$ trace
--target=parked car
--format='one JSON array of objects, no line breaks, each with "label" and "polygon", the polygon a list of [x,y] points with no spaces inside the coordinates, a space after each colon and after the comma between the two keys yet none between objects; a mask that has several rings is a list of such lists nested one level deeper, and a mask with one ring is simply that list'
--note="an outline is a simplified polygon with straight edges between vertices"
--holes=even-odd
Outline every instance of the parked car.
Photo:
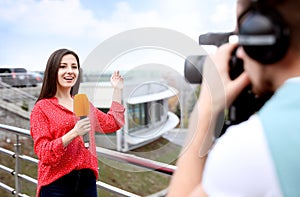
[{"label": "parked car", "polygon": [[31,84],[37,84],[35,85],[42,83],[43,81],[43,76],[40,72],[32,71],[30,72],[29,73],[29,77]]},{"label": "parked car", "polygon": [[16,87],[27,87],[36,86],[37,84],[35,81],[31,80],[30,81],[30,76],[26,69],[24,68],[0,68],[0,74],[1,82],[3,82],[11,86]]}]

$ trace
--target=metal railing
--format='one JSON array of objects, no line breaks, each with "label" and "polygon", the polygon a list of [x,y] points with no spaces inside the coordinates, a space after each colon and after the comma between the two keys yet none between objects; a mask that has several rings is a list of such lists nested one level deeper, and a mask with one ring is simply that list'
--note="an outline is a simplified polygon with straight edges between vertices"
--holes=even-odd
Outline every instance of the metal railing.
[{"label": "metal railing", "polygon": [[[15,182],[15,186],[13,187],[5,184],[0,181],[0,188],[1,188],[15,196],[28,197],[28,195],[21,193],[20,180],[22,179],[36,185],[37,184],[37,180],[25,174],[20,171],[20,165],[21,161],[24,161],[36,164],[38,163],[38,160],[29,156],[22,155],[21,151],[21,147],[20,138],[22,137],[31,138],[29,130],[2,124],[0,124],[0,132],[8,132],[14,134],[16,137],[16,142],[14,145],[14,151],[13,151],[0,147],[0,153],[8,155],[15,159],[15,167],[16,168],[12,169],[6,166],[0,164],[0,170],[9,173],[14,176]],[[154,171],[168,175],[172,175],[176,168],[175,166],[147,159],[133,155],[128,154],[106,149],[97,146],[97,155],[113,160],[130,164],[136,166],[148,169],[154,170]],[[97,188],[106,190],[120,196],[134,197],[138,197],[139,195],[134,194],[103,182],[97,180]]]}]

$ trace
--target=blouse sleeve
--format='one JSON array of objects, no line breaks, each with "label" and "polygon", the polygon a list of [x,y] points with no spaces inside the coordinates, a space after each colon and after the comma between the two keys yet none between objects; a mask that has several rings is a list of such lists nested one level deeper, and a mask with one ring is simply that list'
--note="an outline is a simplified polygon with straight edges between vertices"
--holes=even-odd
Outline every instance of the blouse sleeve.
[{"label": "blouse sleeve", "polygon": [[41,162],[46,165],[55,165],[60,160],[63,155],[64,151],[64,149],[61,137],[56,139],[51,134],[49,126],[49,122],[46,115],[45,115],[43,111],[39,106],[35,106],[32,111],[30,117],[30,132],[34,142],[34,150],[38,157]]},{"label": "blouse sleeve", "polygon": [[110,109],[107,114],[96,108],[94,108],[95,112],[94,112],[96,115],[99,123],[100,131],[100,132],[107,133],[115,132],[123,126],[125,122],[124,115],[125,110],[124,106],[117,102],[113,101]]}]

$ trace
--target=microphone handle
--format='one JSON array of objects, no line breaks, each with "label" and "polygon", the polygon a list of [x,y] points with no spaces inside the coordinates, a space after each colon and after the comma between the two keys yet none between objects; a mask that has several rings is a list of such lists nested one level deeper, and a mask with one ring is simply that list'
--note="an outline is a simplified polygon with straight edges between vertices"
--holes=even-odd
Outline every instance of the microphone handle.
[{"label": "microphone handle", "polygon": [[[89,148],[90,145],[89,132],[85,134],[84,133],[83,138],[85,148]],[[87,117],[88,116],[80,116],[80,119],[83,119]]]}]

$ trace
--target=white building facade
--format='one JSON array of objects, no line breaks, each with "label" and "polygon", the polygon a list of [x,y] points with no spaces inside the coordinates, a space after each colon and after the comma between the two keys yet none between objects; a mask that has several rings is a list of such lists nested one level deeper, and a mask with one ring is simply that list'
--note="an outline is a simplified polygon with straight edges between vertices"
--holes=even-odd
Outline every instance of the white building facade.
[{"label": "white building facade", "polygon": [[[144,83],[133,83],[127,82],[124,87],[122,101],[125,108],[125,123],[124,127],[115,133],[111,134],[96,134],[96,142],[98,146],[125,152],[144,145],[157,139],[170,130],[176,127],[179,123],[179,118],[169,110],[169,99],[178,96],[178,91],[162,82],[154,81],[149,81]],[[105,112],[110,108],[113,90],[109,82],[98,83],[92,82],[84,82],[80,84],[79,93],[84,93],[88,95],[89,99],[96,107]]]}]

